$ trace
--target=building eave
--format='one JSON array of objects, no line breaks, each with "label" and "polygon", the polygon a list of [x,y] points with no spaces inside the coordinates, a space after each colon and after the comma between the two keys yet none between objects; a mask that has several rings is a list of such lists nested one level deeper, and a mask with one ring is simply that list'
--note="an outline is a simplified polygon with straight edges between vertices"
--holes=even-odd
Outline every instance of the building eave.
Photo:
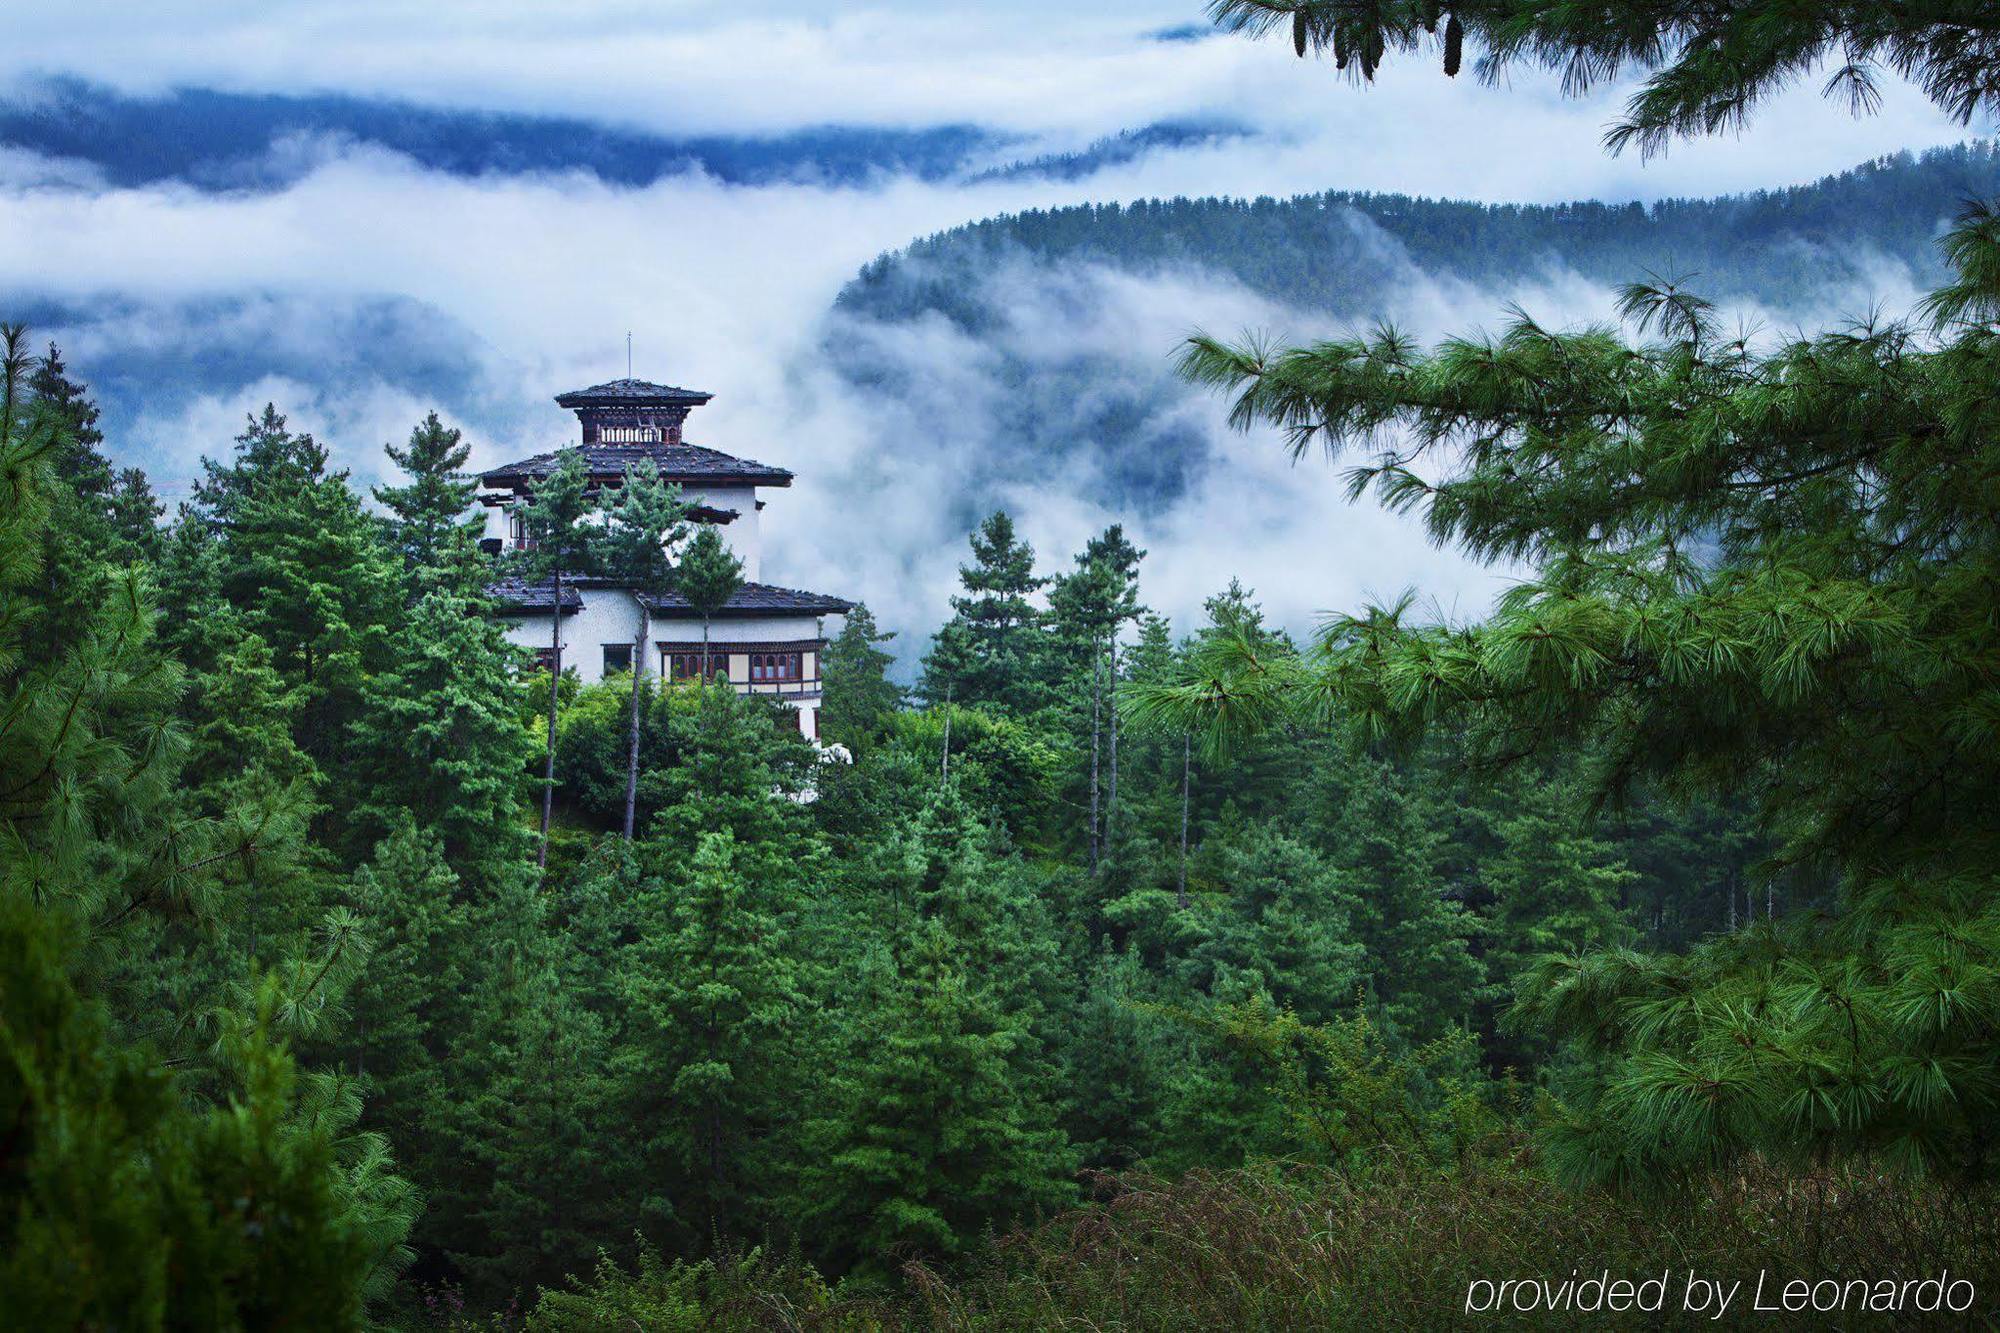
[{"label": "building eave", "polygon": [[[790,487],[795,475],[788,470],[751,459],[743,459],[703,446],[686,443],[651,442],[644,444],[588,444],[573,446],[584,451],[589,480],[598,485],[622,483],[627,469],[642,462],[652,461],[662,480],[685,487],[744,486]],[[479,474],[480,485],[490,490],[519,491],[528,489],[559,467],[561,449],[515,461]]]},{"label": "building eave", "polygon": [[[799,616],[845,615],[853,608],[853,602],[830,595],[757,583],[743,584],[725,606],[712,613],[709,619],[748,619]],[[647,598],[648,609],[655,618],[672,621],[701,621],[701,615],[678,596]]]}]

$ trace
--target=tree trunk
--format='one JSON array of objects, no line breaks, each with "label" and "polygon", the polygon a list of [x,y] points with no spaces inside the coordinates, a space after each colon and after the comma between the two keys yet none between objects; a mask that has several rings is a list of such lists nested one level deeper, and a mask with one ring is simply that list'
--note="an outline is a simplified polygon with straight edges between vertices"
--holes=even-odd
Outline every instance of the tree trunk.
[{"label": "tree trunk", "polygon": [[1186,884],[1187,880],[1187,857],[1191,763],[1191,736],[1184,732],[1183,766],[1179,839],[1179,864],[1177,894],[1177,905],[1184,910],[1188,904]]},{"label": "tree trunk", "polygon": [[941,764],[941,785],[948,785],[949,771],[951,712],[951,685],[947,682]]},{"label": "tree trunk", "polygon": [[624,840],[633,841],[635,828],[636,795],[641,737],[641,702],[640,669],[644,659],[645,644],[649,634],[649,613],[642,596],[639,596],[640,634],[634,645],[630,707],[630,725],[628,767],[623,828]]},{"label": "tree trunk", "polygon": [[1088,843],[1089,869],[1093,876],[1098,872],[1100,857],[1100,777],[1099,772],[1101,664],[1094,652],[1092,658],[1091,717],[1092,721]]},{"label": "tree trunk", "polygon": [[1102,840],[1106,848],[1110,848],[1114,837],[1119,788],[1118,742],[1119,734],[1116,704],[1117,653],[1115,638],[1108,644],[1107,663],[1108,689],[1110,696],[1107,706],[1108,754],[1109,766],[1107,799]]},{"label": "tree trunk", "polygon": [[705,691],[711,683],[710,676],[710,624],[709,619],[705,614],[703,622],[702,663],[701,673],[702,677],[702,686]]},{"label": "tree trunk", "polygon": [[1775,880],[1767,880],[1767,920],[1774,919],[1775,913]]},{"label": "tree trunk", "polygon": [[552,647],[551,678],[547,724],[544,785],[537,864],[539,869],[545,869],[552,812],[558,701],[558,687],[561,668],[561,645],[562,571],[558,563],[553,575]]}]

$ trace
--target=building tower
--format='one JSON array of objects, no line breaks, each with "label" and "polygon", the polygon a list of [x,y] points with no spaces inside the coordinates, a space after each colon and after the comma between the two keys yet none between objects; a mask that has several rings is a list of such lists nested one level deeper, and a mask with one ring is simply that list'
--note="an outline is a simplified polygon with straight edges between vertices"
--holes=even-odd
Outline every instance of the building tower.
[{"label": "building tower", "polygon": [[[802,734],[816,740],[825,616],[845,614],[851,603],[836,597],[761,583],[760,489],[791,487],[792,472],[686,442],[682,433],[690,411],[710,401],[712,394],[627,378],[557,395],[556,403],[576,414],[581,426],[580,447],[593,487],[610,489],[622,484],[628,469],[650,459],[664,479],[679,485],[693,521],[717,525],[732,553],[743,562],[744,584],[710,623],[710,672],[743,693],[772,695],[793,708]],[[635,589],[611,580],[565,579],[562,608],[555,607],[552,584],[504,576],[491,589],[510,625],[508,637],[546,660],[552,655],[553,616],[562,620],[562,668],[575,670],[585,684],[634,667],[630,655],[642,619]],[[529,546],[522,515],[536,483],[559,465],[559,451],[550,451],[481,474],[480,502],[488,507],[485,547],[502,554]],[[673,595],[649,600],[652,633],[636,669],[675,680],[700,673],[701,620],[683,599]]]}]

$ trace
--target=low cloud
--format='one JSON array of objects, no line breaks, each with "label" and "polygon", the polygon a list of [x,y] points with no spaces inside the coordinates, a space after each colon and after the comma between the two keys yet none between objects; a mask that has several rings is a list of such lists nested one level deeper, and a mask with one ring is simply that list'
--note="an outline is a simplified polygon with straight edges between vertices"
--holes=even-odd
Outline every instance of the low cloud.
[{"label": "low cloud", "polygon": [[[717,392],[689,427],[697,441],[795,469],[799,484],[770,498],[767,578],[864,598],[914,638],[942,618],[970,524],[996,505],[1011,508],[1053,569],[1105,522],[1123,521],[1147,548],[1146,600],[1186,624],[1204,597],[1239,575],[1288,626],[1417,584],[1462,613],[1483,608],[1504,575],[1430,546],[1414,521],[1343,501],[1339,470],[1315,459],[1293,467],[1270,436],[1235,437],[1222,426],[1224,403],[1174,381],[1168,359],[1191,328],[1330,332],[1333,315],[1287,309],[1193,266],[1138,275],[1102,267],[1001,263],[968,296],[1008,315],[976,336],[936,318],[882,326],[828,311],[859,265],[916,237],[1002,211],[1158,195],[1378,186],[1417,193],[1529,198],[1707,191],[1703,170],[1723,184],[1806,178],[1847,165],[1858,151],[1835,143],[1847,120],[1808,103],[1783,102],[1768,123],[1811,127],[1774,148],[1719,144],[1648,170],[1595,151],[1597,107],[1562,103],[1542,91],[1510,101],[1411,69],[1371,91],[1283,88],[1239,42],[1144,43],[1149,50],[1217,49],[1228,103],[1303,125],[1337,105],[1323,124],[1250,142],[1162,149],[1076,182],[1012,177],[967,184],[888,177],[857,187],[798,182],[733,187],[693,171],[630,189],[578,172],[468,178],[426,170],[381,149],[320,137],[286,143],[274,186],[223,190],[186,183],[118,190],[78,163],[0,155],[0,311],[31,314],[106,402],[114,449],[153,470],[169,496],[183,493],[201,454],[224,455],[245,414],[273,400],[367,483],[380,475],[382,448],[433,406],[468,431],[485,466],[556,446],[575,432],[553,393],[623,373],[630,329],[639,373]],[[1527,291],[1483,292],[1421,271],[1385,237],[1376,261],[1397,273],[1393,309],[1337,312],[1359,322],[1383,313],[1426,335],[1497,320],[1508,297],[1556,323],[1608,314],[1610,293],[1551,264]],[[1069,436],[1058,451],[1024,455],[1012,425],[1021,410],[1002,363],[1025,361],[1062,380]],[[1106,450],[1088,429],[1094,414],[1136,404],[1147,414],[1140,449]],[[1871,291],[1840,294],[1847,312],[1910,286],[1887,261],[1870,271]],[[1870,134],[1911,133],[1908,116],[1868,124]],[[1082,74],[1067,65],[1049,74],[1048,97]],[[1923,121],[1913,137],[1950,138],[1942,122]],[[852,40],[838,24],[813,40]]]}]

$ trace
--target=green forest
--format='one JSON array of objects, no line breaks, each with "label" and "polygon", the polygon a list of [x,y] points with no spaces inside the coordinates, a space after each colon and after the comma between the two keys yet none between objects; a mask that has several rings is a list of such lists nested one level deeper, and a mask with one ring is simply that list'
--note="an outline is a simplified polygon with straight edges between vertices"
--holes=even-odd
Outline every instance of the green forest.
[{"label": "green forest", "polygon": [[1178,198],[1039,209],[992,218],[921,239],[866,266],[838,298],[842,308],[868,318],[895,322],[932,310],[976,331],[995,317],[978,303],[978,275],[1008,254],[1040,263],[1089,261],[1139,271],[1178,267],[1212,270],[1297,310],[1353,314],[1371,309],[1398,275],[1382,259],[1384,251],[1408,256],[1423,272],[1490,284],[1561,267],[1602,282],[1621,283],[1652,270],[1668,277],[1696,277],[1712,300],[1756,300],[1783,311],[1822,304],[1827,293],[1866,281],[1874,265],[1906,265],[1915,281],[1928,285],[1944,274],[1933,240],[1968,199],[1989,195],[2000,157],[1990,140],[1886,157],[1806,185],[1725,197],[1617,204],[1583,201],[1552,205],[1493,204],[1336,190],[1286,199]]},{"label": "green forest", "polygon": [[[1906,1285],[1949,1272],[1992,1313],[2000,1256],[1993,1134],[2000,1105],[2000,396],[2000,212],[1973,202],[1939,235],[1932,293],[1910,317],[1751,342],[1680,281],[1630,272],[1603,324],[1555,331],[1528,319],[1424,347],[1391,327],[1299,347],[1192,338],[1178,371],[1317,467],[1343,456],[1357,500],[1405,510],[1438,541],[1529,568],[1485,617],[1441,623],[1408,602],[1344,609],[1305,639],[1276,628],[1225,570],[1199,621],[1174,625],[1147,606],[1146,552],[1117,524],[1073,552],[1035,552],[1002,510],[967,533],[957,590],[904,689],[887,635],[857,606],[827,649],[820,748],[769,699],[627,672],[586,688],[509,643],[489,591],[497,578],[608,572],[718,606],[740,574],[707,527],[665,560],[687,511],[656,475],[592,492],[574,455],[534,492],[531,553],[483,553],[465,438],[433,413],[386,451],[394,479],[366,493],[273,404],[211,447],[193,494],[170,515],[100,427],[84,367],[11,325],[0,357],[0,1295],[19,1328],[1430,1328],[1454,1321],[1496,1276],[1688,1273],[1861,1283],[1847,1323],[1905,1324],[1941,1310]],[[1385,59],[1581,59],[1650,68],[1624,127],[1637,139],[1708,131],[1772,80],[1843,45],[1978,109],[1999,51],[1866,6],[1698,16],[1636,0],[1579,34],[1560,4],[1221,0],[1216,18],[1368,78]],[[1991,173],[1983,148],[1925,161]]]}]

